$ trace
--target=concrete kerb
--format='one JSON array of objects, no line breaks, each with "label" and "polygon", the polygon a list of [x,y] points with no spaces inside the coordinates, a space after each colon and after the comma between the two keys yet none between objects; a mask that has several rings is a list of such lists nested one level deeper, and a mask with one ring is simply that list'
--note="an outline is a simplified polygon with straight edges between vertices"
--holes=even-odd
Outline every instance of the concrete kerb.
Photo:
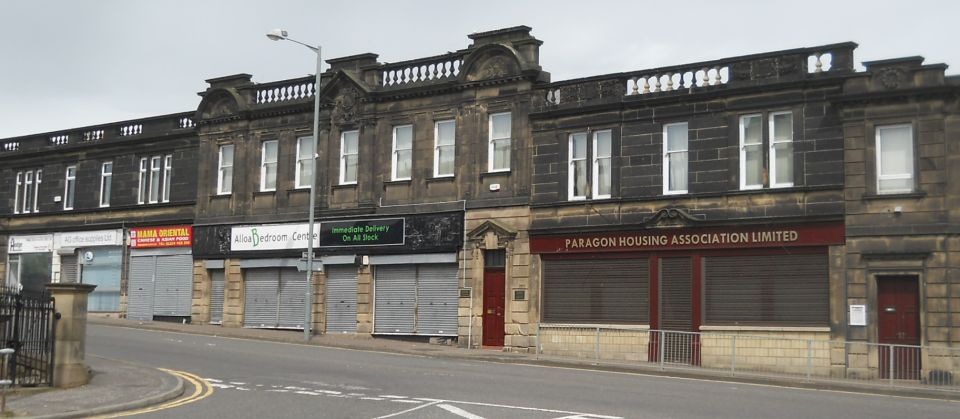
[{"label": "concrete kerb", "polygon": [[[843,391],[878,395],[960,401],[960,393],[908,388],[892,388],[879,385],[828,381],[804,382],[792,377],[729,376],[722,372],[701,370],[666,369],[662,371],[656,366],[638,365],[626,365],[614,362],[598,362],[594,360],[564,359],[541,357],[531,354],[500,352],[443,347],[433,350],[406,349],[395,345],[352,345],[348,344],[354,338],[338,340],[340,342],[323,342],[316,338],[308,342],[292,337],[290,339],[259,335],[255,339],[332,348],[357,350],[452,359],[460,359],[523,365],[553,367],[648,375],[674,378],[713,381],[720,383],[733,383],[813,390]],[[119,324],[115,322],[96,322],[91,323],[109,326],[238,339],[248,338],[230,333],[231,329],[223,329],[223,333],[212,334],[186,328],[179,324],[168,324],[149,322],[134,324]],[[356,338],[357,342],[369,341],[369,338]]]},{"label": "concrete kerb", "polygon": [[[170,389],[161,393],[137,400],[101,406],[89,409],[39,416],[30,416],[31,418],[40,419],[57,419],[80,418],[122,412],[144,408],[156,405],[180,397],[184,391],[183,380],[179,377],[162,371],[163,388],[171,384],[173,385]],[[87,355],[112,362],[125,364],[141,368],[154,369],[126,361],[105,357],[93,355]]]}]

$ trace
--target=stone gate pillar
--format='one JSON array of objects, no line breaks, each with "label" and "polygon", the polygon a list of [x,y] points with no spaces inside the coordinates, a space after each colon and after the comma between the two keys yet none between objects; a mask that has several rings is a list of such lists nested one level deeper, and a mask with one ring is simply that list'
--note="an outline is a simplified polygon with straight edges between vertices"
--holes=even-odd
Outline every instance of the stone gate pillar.
[{"label": "stone gate pillar", "polygon": [[55,342],[53,386],[63,388],[75,387],[88,383],[90,378],[90,372],[85,362],[85,348],[88,294],[95,289],[96,285],[71,283],[53,283],[45,285],[55,300],[56,310],[60,317],[55,324]]}]

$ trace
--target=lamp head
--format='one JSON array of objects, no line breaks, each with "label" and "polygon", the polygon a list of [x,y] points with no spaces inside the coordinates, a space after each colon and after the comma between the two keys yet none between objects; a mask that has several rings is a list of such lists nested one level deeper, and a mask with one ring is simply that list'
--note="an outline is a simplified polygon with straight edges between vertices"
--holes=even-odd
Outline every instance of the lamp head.
[{"label": "lamp head", "polygon": [[267,37],[272,40],[277,41],[282,40],[287,38],[287,31],[280,29],[274,29],[266,34]]}]

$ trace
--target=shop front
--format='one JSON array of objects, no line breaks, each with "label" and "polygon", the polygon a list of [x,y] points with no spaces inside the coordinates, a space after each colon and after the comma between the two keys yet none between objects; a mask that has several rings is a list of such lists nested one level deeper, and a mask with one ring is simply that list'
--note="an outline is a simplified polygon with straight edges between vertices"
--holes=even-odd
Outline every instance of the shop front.
[{"label": "shop front", "polygon": [[53,234],[39,234],[37,235],[13,235],[8,238],[7,257],[7,265],[5,283],[6,287],[17,288],[29,291],[42,291],[45,284],[51,282],[52,276]]},{"label": "shop front", "polygon": [[159,320],[182,321],[190,318],[192,301],[192,226],[163,226],[161,227],[138,227],[129,229],[129,272],[127,284],[127,318],[139,320]]},{"label": "shop front", "polygon": [[92,312],[121,312],[121,280],[123,268],[123,230],[119,229],[108,230],[65,232],[54,233],[54,275],[62,283],[80,283],[97,285],[88,298],[88,310]]}]

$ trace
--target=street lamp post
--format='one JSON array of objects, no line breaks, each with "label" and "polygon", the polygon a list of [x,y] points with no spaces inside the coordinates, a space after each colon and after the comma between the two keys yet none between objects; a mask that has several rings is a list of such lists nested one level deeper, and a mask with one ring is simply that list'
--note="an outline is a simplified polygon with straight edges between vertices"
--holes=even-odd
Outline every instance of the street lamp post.
[{"label": "street lamp post", "polygon": [[275,41],[284,40],[290,41],[304,46],[316,53],[316,64],[314,98],[314,108],[312,129],[313,133],[313,155],[311,159],[310,190],[308,216],[308,224],[307,271],[307,289],[305,295],[304,339],[308,341],[311,337],[313,290],[313,276],[315,211],[317,167],[316,161],[318,148],[320,97],[319,92],[321,85],[321,49],[319,45],[315,47],[305,43],[287,37],[287,30],[275,29],[265,35],[270,39]]}]

